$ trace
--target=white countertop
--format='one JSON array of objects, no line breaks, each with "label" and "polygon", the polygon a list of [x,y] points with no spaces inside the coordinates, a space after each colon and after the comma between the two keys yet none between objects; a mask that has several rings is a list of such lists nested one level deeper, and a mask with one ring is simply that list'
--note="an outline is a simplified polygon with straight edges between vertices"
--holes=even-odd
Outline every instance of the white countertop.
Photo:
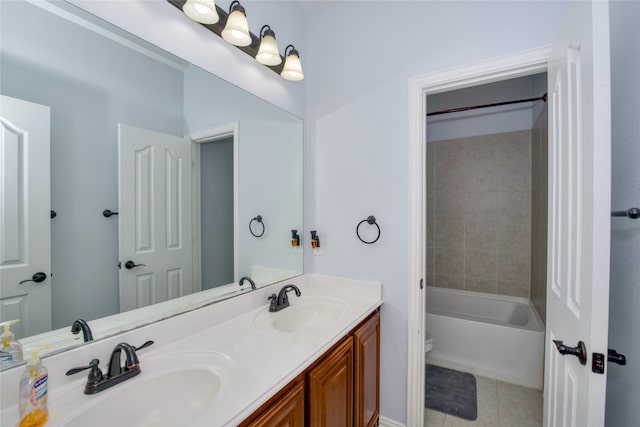
[{"label": "white countertop", "polygon": [[[320,275],[303,275],[253,292],[113,337],[44,359],[45,366],[49,369],[49,420],[46,426],[63,426],[79,412],[93,405],[99,410],[101,401],[109,398],[109,393],[123,390],[136,382],[151,378],[154,364],[175,353],[182,353],[215,358],[223,368],[220,374],[222,380],[220,390],[200,419],[191,420],[189,425],[234,426],[250,415],[284,386],[302,372],[354,327],[382,304],[381,284]],[[267,296],[278,292],[283,284],[296,284],[304,297],[320,296],[337,298],[349,307],[344,316],[324,329],[301,333],[280,332],[256,321],[256,316],[268,307]],[[63,373],[72,367],[85,365],[93,358],[99,358],[104,373],[112,348],[119,342],[125,341],[137,347],[149,339],[156,341],[153,346],[138,352],[142,371],[140,375],[95,395],[85,395],[83,391],[86,380],[85,372],[67,378]],[[0,373],[0,426],[14,426],[18,424],[17,407],[18,381],[23,369],[19,367]],[[292,308],[296,305],[297,297],[290,291],[289,298]],[[176,355],[173,360],[182,360],[189,363],[185,355]]]}]

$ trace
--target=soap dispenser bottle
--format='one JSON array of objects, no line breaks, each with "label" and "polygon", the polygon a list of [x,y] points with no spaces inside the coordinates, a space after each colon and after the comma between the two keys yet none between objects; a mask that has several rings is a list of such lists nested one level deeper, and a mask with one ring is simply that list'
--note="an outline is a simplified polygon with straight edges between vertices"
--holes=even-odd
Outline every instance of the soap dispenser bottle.
[{"label": "soap dispenser bottle", "polygon": [[48,345],[41,345],[30,348],[31,358],[27,364],[20,380],[19,395],[19,412],[20,422],[19,427],[40,427],[44,425],[48,418],[47,399],[48,401],[48,372],[37,355],[39,349],[51,347]]},{"label": "soap dispenser bottle", "polygon": [[21,343],[15,339],[15,335],[10,331],[10,326],[20,321],[20,319],[16,319],[0,323],[4,327],[4,331],[0,336],[0,340],[2,344],[0,351],[0,367],[6,367],[23,360],[23,351]]}]

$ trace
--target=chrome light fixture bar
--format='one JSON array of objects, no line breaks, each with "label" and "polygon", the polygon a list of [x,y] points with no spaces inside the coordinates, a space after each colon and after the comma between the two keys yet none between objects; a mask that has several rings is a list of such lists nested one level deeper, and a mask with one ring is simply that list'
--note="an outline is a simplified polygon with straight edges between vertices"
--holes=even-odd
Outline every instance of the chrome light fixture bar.
[{"label": "chrome light fixture bar", "polygon": [[[233,43],[236,47],[288,80],[296,81],[305,78],[302,72],[298,51],[291,45],[284,50],[287,59],[291,58],[288,68],[284,62],[284,57],[279,54],[275,38],[275,34],[267,24],[261,28],[260,37],[248,31],[248,37],[245,41],[246,45],[240,45]],[[231,3],[229,13],[214,4],[214,0],[166,0],[172,5],[185,13],[189,17],[227,41],[223,34],[229,23],[231,29],[238,30],[239,27],[232,25],[235,20],[233,13],[241,14],[246,24],[246,15],[242,6],[235,0]],[[197,15],[206,14],[207,10],[212,4],[219,18],[216,22],[210,23],[197,19]],[[197,7],[198,13],[193,16],[187,13],[187,9]],[[292,48],[287,56],[286,50]]]}]

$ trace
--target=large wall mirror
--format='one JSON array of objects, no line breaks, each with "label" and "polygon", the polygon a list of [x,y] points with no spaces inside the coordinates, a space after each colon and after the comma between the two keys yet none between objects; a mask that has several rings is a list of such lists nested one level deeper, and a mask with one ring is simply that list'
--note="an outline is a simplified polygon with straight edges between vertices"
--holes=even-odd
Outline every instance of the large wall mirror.
[{"label": "large wall mirror", "polygon": [[47,341],[55,352],[83,343],[83,336],[71,334],[71,326],[78,318],[87,321],[96,339],[250,291],[250,282],[240,287],[237,280],[248,275],[259,287],[303,273],[303,259],[300,248],[291,247],[292,229],[302,234],[302,176],[303,130],[302,120],[65,2],[1,2],[0,113],[0,160],[2,171],[0,203],[0,321],[21,320],[11,328],[25,346]]}]

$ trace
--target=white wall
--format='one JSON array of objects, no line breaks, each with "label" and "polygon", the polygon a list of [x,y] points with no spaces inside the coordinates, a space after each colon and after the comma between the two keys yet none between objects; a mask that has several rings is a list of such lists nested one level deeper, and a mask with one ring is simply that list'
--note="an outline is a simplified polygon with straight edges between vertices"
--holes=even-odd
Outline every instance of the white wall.
[{"label": "white wall", "polygon": [[[542,46],[552,42],[565,8],[563,2],[375,2],[336,2],[310,18],[307,61],[308,105],[305,198],[305,224],[307,229],[316,229],[326,234],[323,256],[305,255],[305,271],[383,281],[381,374],[381,415],[400,422],[406,421],[407,318],[408,294],[408,277],[409,188],[408,97],[407,78],[509,53]],[[363,245],[355,237],[355,225],[369,214],[375,214],[382,229],[382,237],[375,245]]]},{"label": "white wall", "polygon": [[[640,299],[640,265],[638,261],[638,248],[640,244],[640,221],[623,218],[612,218],[609,335],[609,347],[627,356],[627,366],[608,365],[607,383],[606,416],[605,422],[608,427],[620,427],[637,425],[640,414],[640,389],[637,382],[640,377],[640,342],[636,335],[636,328],[640,321],[640,311],[637,306]],[[640,27],[640,1],[615,1],[610,4],[612,109],[612,210],[623,210],[640,205],[640,107]]]}]

